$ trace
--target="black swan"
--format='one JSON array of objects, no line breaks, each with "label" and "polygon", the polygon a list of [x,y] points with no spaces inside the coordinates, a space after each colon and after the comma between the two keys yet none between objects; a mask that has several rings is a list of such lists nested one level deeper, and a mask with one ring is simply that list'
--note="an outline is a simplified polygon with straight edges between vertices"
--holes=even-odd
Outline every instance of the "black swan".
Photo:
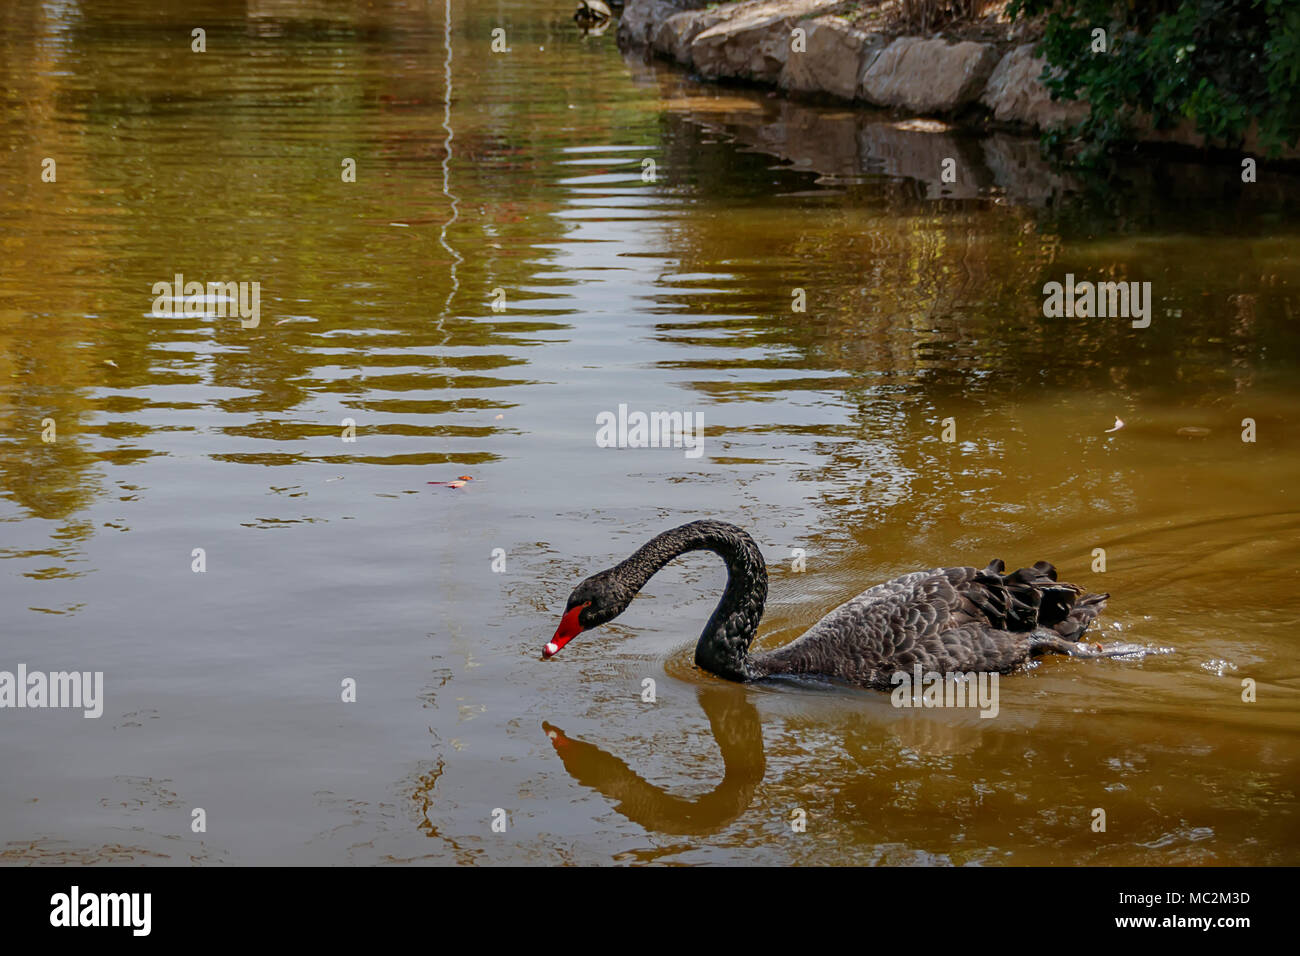
[{"label": "black swan", "polygon": [[1010,672],[1035,656],[1052,653],[1091,658],[1138,655],[1149,650],[1134,644],[1086,645],[1075,642],[1104,607],[1108,594],[1085,593],[1081,587],[1057,581],[1055,568],[1046,561],[1005,575],[1003,561],[994,559],[985,570],[959,566],[911,573],[868,589],[826,615],[792,643],[768,653],[749,654],[768,594],[766,565],[757,544],[741,527],[715,520],[701,520],[677,527],[655,537],[620,564],[587,578],[572,591],[555,635],[542,652],[549,659],[578,634],[618,617],[652,576],[676,556],[700,549],[721,555],[728,569],[728,584],[695,649],[696,665],[724,679],[747,682],[775,675],[805,675],[832,679],[863,687],[890,690],[895,684],[891,676],[919,664],[927,673]]},{"label": "black swan", "polygon": [[600,0],[580,0],[578,7],[573,18],[580,26],[589,27],[608,22],[612,17],[612,12],[608,5]]}]

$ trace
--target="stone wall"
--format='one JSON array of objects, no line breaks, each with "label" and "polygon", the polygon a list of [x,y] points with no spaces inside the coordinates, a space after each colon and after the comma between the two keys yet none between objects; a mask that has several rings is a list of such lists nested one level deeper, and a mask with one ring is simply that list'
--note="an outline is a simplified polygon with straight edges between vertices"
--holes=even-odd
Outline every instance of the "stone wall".
[{"label": "stone wall", "polygon": [[[890,39],[858,29],[843,18],[827,13],[840,5],[838,0],[745,0],[706,7],[681,0],[628,0],[617,31],[620,45],[647,47],[692,69],[706,79],[738,79],[776,85],[789,91],[820,94],[923,114],[950,114],[978,102],[998,121],[1040,127],[1078,117],[1085,106],[1053,102],[1037,78],[1044,65],[1027,44],[1002,52],[994,44],[905,37]],[[794,42],[796,28],[804,31],[800,43]]]},{"label": "stone wall", "polygon": [[[836,0],[746,0],[703,7],[699,0],[628,0],[618,28],[619,45],[644,47],[687,66],[706,79],[736,79],[774,85],[791,92],[817,94],[922,115],[947,115],[978,112],[998,123],[1042,130],[1075,122],[1087,115],[1088,105],[1075,101],[1054,101],[1039,79],[1045,64],[1029,44],[1011,46],[916,37],[888,38],[861,30],[829,12],[841,4]],[[1139,129],[1137,135],[1145,141],[1205,146],[1189,122],[1173,130]],[[1287,150],[1286,158],[1300,158],[1300,150]]]}]

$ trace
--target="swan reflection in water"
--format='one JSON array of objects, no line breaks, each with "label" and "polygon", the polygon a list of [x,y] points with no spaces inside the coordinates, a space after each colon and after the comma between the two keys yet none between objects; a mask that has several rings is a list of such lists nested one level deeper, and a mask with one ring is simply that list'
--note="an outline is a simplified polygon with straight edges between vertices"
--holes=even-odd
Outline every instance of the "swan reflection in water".
[{"label": "swan reflection in water", "polygon": [[[985,761],[1022,763],[1025,749],[1043,715],[1038,709],[1018,706],[1003,711],[997,721],[984,720],[974,708],[897,710],[886,696],[804,679],[781,677],[746,687],[711,685],[696,691],[723,760],[723,780],[703,795],[682,797],[644,779],[628,763],[593,743],[568,737],[561,728],[545,720],[541,725],[572,780],[612,801],[616,812],[649,831],[678,836],[704,836],[722,831],[752,808],[767,769],[763,727],[756,701],[761,701],[773,726],[782,779],[768,784],[774,789],[761,798],[782,803],[789,794],[792,808],[800,803],[790,790],[790,775],[871,802],[889,793],[889,780],[903,773],[915,773],[918,760],[947,775],[956,759],[975,773]],[[828,730],[838,745],[829,749],[822,745]],[[1073,748],[1066,746],[1063,758],[1068,765]]]},{"label": "swan reflection in water", "polygon": [[672,835],[703,835],[718,832],[742,815],[750,805],[766,770],[761,723],[758,711],[744,690],[726,687],[709,687],[699,690],[698,700],[709,720],[711,732],[720,749],[724,765],[723,778],[711,791],[696,797],[679,797],[645,780],[623,761],[592,743],[570,738],[559,728],[545,721],[542,726],[569,774],[577,783],[597,791],[614,802],[617,812],[649,830]]}]

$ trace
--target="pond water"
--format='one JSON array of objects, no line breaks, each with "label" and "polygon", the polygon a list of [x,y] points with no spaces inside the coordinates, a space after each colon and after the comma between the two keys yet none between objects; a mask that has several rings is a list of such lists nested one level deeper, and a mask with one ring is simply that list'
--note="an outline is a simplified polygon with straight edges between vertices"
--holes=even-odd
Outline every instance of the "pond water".
[{"label": "pond water", "polygon": [[[711,86],[573,29],[569,0],[411,3],[19,2],[0,10],[0,244],[0,669],[103,671],[103,717],[49,708],[0,711],[0,862],[191,863],[1298,864],[1300,515],[1295,448],[1300,434],[1300,178],[1266,167],[1247,185],[1236,163],[1146,157],[1107,182],[1052,170],[1029,140],[777,99],[760,90]],[[695,669],[691,649],[726,577],[716,557],[693,554],[664,569],[620,619],[540,661],[571,587],[667,528],[707,516],[743,525],[765,551],[772,587],[758,648],[778,647],[867,585],[927,566],[1054,561],[1064,578],[1113,595],[1098,636],[1174,649],[1140,661],[1048,659],[1000,682],[1000,711],[894,709],[887,694],[825,686],[727,684]],[[595,418],[620,407],[703,416],[703,450],[600,447]],[[1150,282],[1150,320],[1044,316],[1045,283]],[[153,288],[179,273],[193,281],[259,282],[259,324],[178,309],[155,316]],[[490,50],[498,26],[510,52]]]}]

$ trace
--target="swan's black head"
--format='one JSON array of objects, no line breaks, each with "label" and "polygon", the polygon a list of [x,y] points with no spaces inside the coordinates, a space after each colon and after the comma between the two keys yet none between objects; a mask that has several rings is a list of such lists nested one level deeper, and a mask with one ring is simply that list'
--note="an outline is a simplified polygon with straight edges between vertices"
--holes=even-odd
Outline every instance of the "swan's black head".
[{"label": "swan's black head", "polygon": [[583,631],[595,628],[615,618],[625,610],[635,595],[634,591],[621,580],[617,573],[617,567],[593,575],[582,582],[573,590],[567,602],[561,621],[553,638],[543,649],[543,659],[553,656],[573,638]]}]

